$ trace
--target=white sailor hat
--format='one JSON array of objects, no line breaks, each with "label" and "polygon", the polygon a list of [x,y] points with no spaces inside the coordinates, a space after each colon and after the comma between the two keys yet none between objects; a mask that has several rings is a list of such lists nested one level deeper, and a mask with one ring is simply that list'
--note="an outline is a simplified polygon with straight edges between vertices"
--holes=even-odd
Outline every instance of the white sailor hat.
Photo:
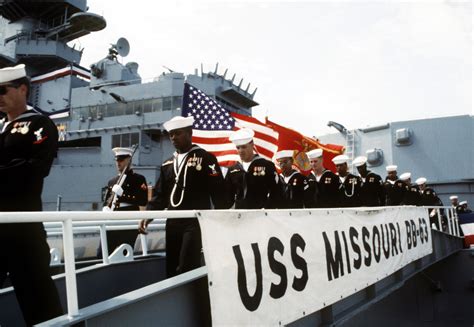
[{"label": "white sailor hat", "polygon": [[322,157],[323,153],[323,150],[318,148],[319,149],[315,149],[305,153],[307,154],[307,155],[310,160]]},{"label": "white sailor hat", "polygon": [[418,185],[421,185],[426,184],[427,180],[425,177],[421,177],[419,178],[414,182]]},{"label": "white sailor hat", "polygon": [[332,160],[335,165],[339,165],[344,163],[348,163],[350,159],[349,158],[347,155],[339,155],[335,157]]},{"label": "white sailor hat", "polygon": [[165,129],[169,132],[173,130],[179,129],[182,128],[190,127],[192,126],[194,122],[194,118],[192,116],[186,117],[179,116],[175,116],[170,120],[164,123],[163,125]]},{"label": "white sailor hat", "polygon": [[1,69],[0,70],[0,83],[5,83],[22,78],[27,76],[26,74],[25,65],[23,64],[19,64],[19,65],[12,67],[8,67]]},{"label": "white sailor hat", "polygon": [[467,205],[468,202],[466,201],[460,201],[462,202],[459,202],[459,205],[463,206],[461,205]]},{"label": "white sailor hat", "polygon": [[255,134],[253,130],[249,128],[243,128],[239,130],[234,132],[229,138],[230,141],[234,143],[234,145],[238,146],[250,143],[253,139],[254,134]]},{"label": "white sailor hat", "polygon": [[133,150],[129,148],[121,147],[117,147],[112,149],[113,153],[114,151],[115,157],[126,156],[132,156]]},{"label": "white sailor hat", "polygon": [[458,196],[457,195],[453,195],[448,198],[451,200],[458,199]]},{"label": "white sailor hat", "polygon": [[410,172],[406,172],[402,174],[401,174],[399,178],[400,180],[405,181],[406,181],[411,178],[411,174]]},{"label": "white sailor hat", "polygon": [[389,172],[397,171],[398,166],[396,165],[389,165],[387,166],[386,167],[386,171]]},{"label": "white sailor hat", "polygon": [[367,157],[363,156],[360,156],[356,158],[353,161],[353,165],[357,167],[359,167],[365,164],[366,164],[367,160]]},{"label": "white sailor hat", "polygon": [[279,151],[275,154],[274,159],[276,160],[284,158],[293,158],[294,151],[292,150],[281,150],[283,151]]}]

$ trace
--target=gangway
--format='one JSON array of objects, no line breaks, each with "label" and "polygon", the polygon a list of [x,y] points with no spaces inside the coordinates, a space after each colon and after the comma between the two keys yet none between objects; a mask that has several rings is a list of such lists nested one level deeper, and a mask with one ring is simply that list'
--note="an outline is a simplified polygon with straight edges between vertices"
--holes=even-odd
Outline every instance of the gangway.
[{"label": "gangway", "polygon": [[[105,221],[111,221],[149,218],[162,219],[176,219],[197,216],[198,211],[182,211],[180,212],[116,212],[112,213],[92,212],[70,212],[66,214],[58,212],[24,213],[0,213],[0,223],[36,221],[62,222],[66,273],[55,278],[61,294],[67,289],[67,302],[68,314],[43,323],[44,326],[59,325],[74,325],[84,322],[87,326],[118,325],[148,325],[152,324],[205,325],[210,324],[210,312],[208,292],[207,267],[202,267],[171,279],[164,279],[164,258],[159,256],[146,256],[146,241],[142,243],[145,253],[133,261],[116,264],[109,264],[104,256],[104,262],[99,265],[78,270],[76,275],[74,255],[69,249],[73,248],[72,229],[73,222],[77,221],[98,222],[103,225]],[[399,297],[407,286],[413,284],[413,279],[420,279],[424,284],[424,288],[437,290],[434,296],[439,296],[444,283],[451,280],[442,281],[429,277],[427,270],[441,271],[447,269],[463,276],[469,276],[468,281],[472,278],[474,265],[470,265],[471,271],[458,263],[464,260],[472,260],[472,250],[462,250],[462,239],[459,235],[459,228],[456,215],[452,211],[448,214],[446,231],[432,230],[433,253],[411,263],[389,276],[358,292],[292,323],[296,326],[315,325],[330,325],[351,326],[368,312],[372,312],[371,317],[381,317],[380,312],[387,312],[386,308],[378,308],[378,304],[389,299]],[[94,295],[94,288],[98,286],[97,281],[109,279],[111,289],[114,282],[123,281],[127,278],[135,280],[131,289],[119,286],[114,296],[106,299]],[[13,290],[0,290],[0,302],[4,309],[5,299],[13,297]],[[459,304],[462,300],[468,293],[459,295]],[[428,291],[423,298],[430,299]],[[444,209],[449,212],[450,208],[437,208],[437,210]],[[446,266],[447,261],[455,262]],[[95,296],[95,300],[85,299]]]}]

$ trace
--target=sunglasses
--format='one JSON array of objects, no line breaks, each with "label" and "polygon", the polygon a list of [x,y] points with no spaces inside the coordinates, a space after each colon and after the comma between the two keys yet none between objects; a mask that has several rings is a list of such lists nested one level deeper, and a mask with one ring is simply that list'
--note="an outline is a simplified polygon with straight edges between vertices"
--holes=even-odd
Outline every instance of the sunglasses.
[{"label": "sunglasses", "polygon": [[18,88],[18,85],[14,84],[3,84],[5,85],[0,85],[0,95],[4,95],[8,93],[8,88]]}]

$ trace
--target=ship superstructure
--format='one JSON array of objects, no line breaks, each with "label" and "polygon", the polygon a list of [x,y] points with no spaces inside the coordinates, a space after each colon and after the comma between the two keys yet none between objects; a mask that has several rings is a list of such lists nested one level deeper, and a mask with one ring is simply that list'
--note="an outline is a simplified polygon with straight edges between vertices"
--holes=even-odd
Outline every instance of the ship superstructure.
[{"label": "ship superstructure", "polygon": [[340,132],[333,134],[322,135],[318,138],[323,142],[341,144],[345,144],[347,154],[352,158],[362,155],[367,156],[369,169],[384,177],[386,176],[385,166],[394,164],[398,166],[398,173],[411,172],[413,181],[420,177],[425,177],[441,198],[444,204],[449,204],[449,196],[455,194],[470,203],[474,203],[474,175],[473,171],[474,145],[474,117],[470,115],[455,116],[391,122],[386,124],[351,130],[345,128],[340,124],[331,121],[329,125],[334,127]]}]

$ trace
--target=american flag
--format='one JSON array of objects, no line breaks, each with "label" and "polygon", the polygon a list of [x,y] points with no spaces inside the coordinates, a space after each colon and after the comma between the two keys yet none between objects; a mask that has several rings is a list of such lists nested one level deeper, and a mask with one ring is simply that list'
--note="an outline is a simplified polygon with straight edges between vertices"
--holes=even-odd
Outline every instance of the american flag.
[{"label": "american flag", "polygon": [[193,135],[193,142],[216,156],[220,165],[227,168],[240,159],[235,146],[228,138],[233,132],[243,128],[250,128],[255,131],[254,142],[256,150],[261,156],[271,160],[278,147],[278,133],[263,123],[252,117],[243,115],[228,111],[219,104],[213,99],[197,88],[185,82],[183,98],[182,115],[186,117],[190,116],[194,116]]}]

